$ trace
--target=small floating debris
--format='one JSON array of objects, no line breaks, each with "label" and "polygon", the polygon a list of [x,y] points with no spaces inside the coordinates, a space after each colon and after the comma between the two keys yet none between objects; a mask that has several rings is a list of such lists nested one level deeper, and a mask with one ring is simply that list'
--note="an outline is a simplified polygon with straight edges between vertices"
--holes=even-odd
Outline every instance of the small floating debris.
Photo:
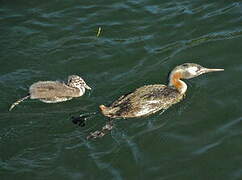
[{"label": "small floating debris", "polygon": [[102,31],[101,27],[99,27],[97,33],[97,35],[95,36],[99,37],[101,33],[101,29]]}]

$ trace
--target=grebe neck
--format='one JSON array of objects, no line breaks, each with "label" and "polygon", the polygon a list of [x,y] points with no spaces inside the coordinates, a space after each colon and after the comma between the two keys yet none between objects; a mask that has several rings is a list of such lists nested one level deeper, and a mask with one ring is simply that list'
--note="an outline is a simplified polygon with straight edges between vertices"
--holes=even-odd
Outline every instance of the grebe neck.
[{"label": "grebe neck", "polygon": [[83,86],[79,86],[75,88],[79,89],[79,95],[82,96],[85,92],[85,88]]},{"label": "grebe neck", "polygon": [[169,77],[169,86],[175,87],[181,94],[184,94],[186,92],[187,88],[187,86],[185,82],[180,79],[184,76],[183,75],[182,73],[178,71],[179,72],[171,72],[170,76]]}]

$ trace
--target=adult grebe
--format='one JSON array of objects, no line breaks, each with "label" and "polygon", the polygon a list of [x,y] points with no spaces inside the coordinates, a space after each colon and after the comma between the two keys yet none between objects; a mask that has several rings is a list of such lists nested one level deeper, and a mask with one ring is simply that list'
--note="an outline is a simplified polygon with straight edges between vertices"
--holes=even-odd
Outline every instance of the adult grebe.
[{"label": "adult grebe", "polygon": [[[169,76],[169,83],[167,86],[162,84],[148,85],[141,87],[137,89],[133,92],[122,96],[115,101],[108,107],[101,105],[99,106],[101,111],[104,116],[111,118],[130,118],[146,116],[154,113],[161,110],[165,110],[174,104],[175,104],[182,100],[184,96],[187,89],[187,84],[180,79],[188,79],[196,77],[202,74],[210,72],[222,71],[225,69],[209,69],[197,64],[191,63],[185,63],[174,68],[171,72]],[[105,136],[105,132],[112,129],[112,124],[110,123],[105,125],[101,131],[96,131],[88,136],[88,138],[93,138]]]},{"label": "adult grebe", "polygon": [[30,86],[29,91],[29,95],[20,99],[11,105],[10,109],[8,110],[10,111],[17,105],[26,99],[30,98],[31,99],[38,99],[43,102],[48,103],[56,103],[66,101],[71,99],[75,97],[79,97],[83,95],[85,93],[85,89],[91,89],[80,76],[74,75],[68,76],[68,80],[67,84],[57,81],[40,81],[35,83]]},{"label": "adult grebe", "polygon": [[148,85],[141,87],[137,89],[133,92],[129,94],[122,96],[111,104],[109,107],[103,106],[105,105],[100,105],[100,107],[102,114],[108,117],[113,118],[117,118],[121,117],[124,118],[128,118],[146,116],[154,113],[161,110],[165,110],[174,104],[182,100],[184,96],[187,89],[187,84],[180,79],[190,79],[205,73],[218,71],[222,71],[225,69],[211,69],[205,68],[197,64],[191,63],[186,63],[175,67],[171,72],[169,78],[169,82],[168,86],[159,84],[152,85]]}]

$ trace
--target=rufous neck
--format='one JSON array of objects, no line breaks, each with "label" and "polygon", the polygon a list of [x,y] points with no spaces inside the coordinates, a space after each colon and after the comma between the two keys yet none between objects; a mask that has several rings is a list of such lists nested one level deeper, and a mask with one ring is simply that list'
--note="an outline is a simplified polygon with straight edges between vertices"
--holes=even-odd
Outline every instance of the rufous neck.
[{"label": "rufous neck", "polygon": [[176,71],[178,72],[171,72],[170,76],[169,77],[169,86],[175,87],[181,94],[184,94],[186,92],[187,88],[187,87],[186,83],[181,80],[181,79],[183,76],[182,72]]}]

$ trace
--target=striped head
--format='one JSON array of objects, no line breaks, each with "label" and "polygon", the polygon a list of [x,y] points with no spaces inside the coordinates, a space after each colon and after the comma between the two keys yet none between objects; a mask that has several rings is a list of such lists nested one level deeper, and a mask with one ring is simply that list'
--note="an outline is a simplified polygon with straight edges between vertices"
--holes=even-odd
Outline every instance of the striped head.
[{"label": "striped head", "polygon": [[67,85],[71,87],[80,89],[81,91],[85,92],[85,89],[89,89],[89,90],[91,89],[80,76],[76,75],[70,75],[68,78],[68,80]]}]

